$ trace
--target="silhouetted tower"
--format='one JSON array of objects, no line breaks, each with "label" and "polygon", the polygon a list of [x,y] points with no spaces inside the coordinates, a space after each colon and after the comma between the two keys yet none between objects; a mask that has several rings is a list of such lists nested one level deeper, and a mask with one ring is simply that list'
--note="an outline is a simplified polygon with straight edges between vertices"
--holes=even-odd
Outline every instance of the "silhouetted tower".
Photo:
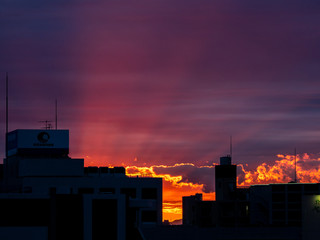
[{"label": "silhouetted tower", "polygon": [[215,182],[216,200],[219,201],[224,201],[235,200],[236,194],[236,185],[237,173],[237,169],[236,165],[232,165],[231,161],[231,157],[232,156],[229,155],[222,157],[220,159],[220,165],[215,166]]}]

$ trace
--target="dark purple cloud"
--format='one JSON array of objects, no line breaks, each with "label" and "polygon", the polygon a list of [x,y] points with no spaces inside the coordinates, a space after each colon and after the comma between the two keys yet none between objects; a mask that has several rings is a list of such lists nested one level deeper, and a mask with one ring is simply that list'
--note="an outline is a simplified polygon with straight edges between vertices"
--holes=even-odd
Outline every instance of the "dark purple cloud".
[{"label": "dark purple cloud", "polygon": [[171,176],[182,176],[182,178],[180,182],[196,184],[203,184],[203,189],[201,190],[205,193],[207,193],[214,192],[215,186],[214,188],[215,183],[214,176],[214,166],[194,166],[196,165],[185,163],[187,164],[178,164],[171,166],[154,166],[153,169],[155,173],[159,175],[164,174],[168,174]]},{"label": "dark purple cloud", "polygon": [[[218,162],[219,156],[229,153],[229,136],[234,135],[234,158],[237,163],[248,163],[254,166],[264,161],[270,161],[278,153],[290,153],[295,146],[303,152],[318,153],[320,88],[319,75],[320,50],[318,46],[320,38],[320,5],[318,1],[266,1],[243,0],[211,1],[207,0],[193,1],[72,1],[5,1],[0,2],[0,73],[2,77],[0,106],[1,116],[0,128],[4,129],[4,85],[5,71],[10,73],[10,128],[36,128],[41,126],[38,120],[54,120],[54,99],[59,100],[59,119],[61,127],[70,129],[71,139],[71,155],[79,157],[89,156],[95,164],[132,164],[133,159],[137,157],[140,164],[173,164],[179,162],[192,162],[205,165],[209,162]],[[4,139],[0,137],[0,145],[4,145]]]}]

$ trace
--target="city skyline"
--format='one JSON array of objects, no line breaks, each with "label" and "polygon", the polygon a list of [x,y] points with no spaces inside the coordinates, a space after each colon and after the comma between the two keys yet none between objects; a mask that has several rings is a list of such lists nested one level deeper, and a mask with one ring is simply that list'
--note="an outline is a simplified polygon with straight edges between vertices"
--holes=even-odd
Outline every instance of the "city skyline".
[{"label": "city skyline", "polygon": [[[243,164],[243,170],[239,167],[239,184],[263,183],[262,176],[275,175],[276,170],[282,169],[280,177],[268,181],[291,181],[293,176],[292,167],[294,148],[297,148],[299,170],[306,181],[316,180],[305,177],[310,170],[317,172],[319,168],[320,75],[318,70],[320,55],[318,44],[320,37],[320,4],[316,1],[235,1],[140,1],[135,3],[128,1],[67,1],[44,2],[36,0],[26,2],[19,0],[14,2],[5,0],[0,3],[1,51],[0,61],[1,85],[0,127],[5,130],[5,73],[9,72],[10,88],[9,129],[30,128],[41,128],[44,120],[54,121],[55,99],[58,100],[59,129],[70,129],[70,156],[85,158],[85,166],[125,166],[130,174],[145,173],[168,177],[164,179],[164,207],[179,201],[180,195],[189,195],[199,192],[208,193],[207,199],[214,198],[214,165],[218,163],[219,157],[229,153],[229,137],[233,136],[233,160],[235,164]],[[4,147],[0,151],[0,158],[4,159]],[[4,137],[0,137],[0,145],[4,146]]]}]

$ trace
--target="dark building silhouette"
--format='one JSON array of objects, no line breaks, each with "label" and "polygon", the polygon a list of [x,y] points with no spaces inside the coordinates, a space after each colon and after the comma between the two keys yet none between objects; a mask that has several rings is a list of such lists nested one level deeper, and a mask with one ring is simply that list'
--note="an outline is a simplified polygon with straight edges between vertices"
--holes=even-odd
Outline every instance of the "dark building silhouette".
[{"label": "dark building silhouette", "polygon": [[285,183],[283,184],[252,185],[250,188],[250,224],[256,226],[295,226],[300,227],[302,226],[303,198],[306,196],[314,196],[320,194],[320,183]]},{"label": "dark building silhouette", "polygon": [[203,201],[202,198],[202,194],[195,194],[195,195],[183,197],[183,225],[190,226],[210,227],[215,225],[216,224],[215,220],[213,216],[215,216],[216,207],[215,202],[211,201]]},{"label": "dark building silhouette", "polygon": [[140,228],[146,225],[151,226],[161,224],[162,220],[162,178],[136,178],[127,177],[123,167],[84,167],[84,159],[74,159],[69,157],[69,130],[16,130],[8,134],[8,149],[7,156],[0,168],[1,191],[0,196],[0,239],[29,239],[68,240],[72,239],[87,240],[111,239],[118,240],[143,239]]},{"label": "dark building silhouette", "polygon": [[195,196],[183,197],[183,224],[204,227],[213,227],[218,226],[225,227],[248,226],[249,222],[249,208],[248,189],[246,188],[239,189],[236,185],[237,179],[237,166],[231,164],[231,156],[220,157],[220,165],[215,166],[216,201],[202,201],[202,194],[196,194]]},{"label": "dark building silhouette", "polygon": [[220,157],[220,165],[215,166],[215,183],[216,201],[231,201],[236,199],[236,195],[237,185],[236,187],[237,179],[237,166],[231,164],[231,158],[230,156]]},{"label": "dark building silhouette", "polygon": [[231,162],[231,156],[225,156],[220,158],[220,165],[215,166],[215,176],[216,198],[216,225],[219,226],[229,227],[242,226],[246,226],[249,222],[249,215],[248,211],[249,207],[248,196],[248,188],[237,188],[237,165],[233,165]]},{"label": "dark building silhouette", "polygon": [[[247,188],[238,188],[236,185],[237,174],[236,173],[236,165],[231,165],[231,158],[229,156],[220,158],[220,165],[215,166],[216,201],[203,201],[200,193],[193,196],[183,197],[183,225],[186,227],[232,227],[232,229],[240,229],[242,236],[233,235],[229,237],[233,239],[317,239],[320,233],[320,226],[318,221],[320,221],[320,183],[291,183],[271,184],[253,185]],[[261,236],[254,235],[250,236],[250,232],[256,234],[260,232]],[[226,235],[217,239],[229,239]],[[206,231],[199,230],[199,235]],[[219,230],[212,230],[212,232],[219,232]]]}]

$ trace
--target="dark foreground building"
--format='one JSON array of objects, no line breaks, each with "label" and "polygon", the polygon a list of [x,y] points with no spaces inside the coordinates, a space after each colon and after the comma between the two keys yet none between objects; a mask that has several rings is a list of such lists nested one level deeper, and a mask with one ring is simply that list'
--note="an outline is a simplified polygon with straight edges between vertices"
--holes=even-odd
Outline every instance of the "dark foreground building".
[{"label": "dark foreground building", "polygon": [[[247,188],[237,188],[236,183],[236,165],[231,165],[231,158],[228,156],[220,158],[220,165],[215,167],[216,201],[202,201],[202,194],[197,194],[193,196],[183,197],[183,224],[185,228],[190,227],[211,228],[211,231],[219,235],[222,227],[226,231],[226,235],[217,237],[216,239],[302,239],[317,239],[320,234],[320,183],[291,183],[258,185],[254,185]],[[209,230],[198,230],[200,235]],[[235,232],[235,229],[239,234],[233,235],[229,231]],[[250,237],[250,233],[255,233],[254,238]]]},{"label": "dark foreground building", "polygon": [[250,187],[250,224],[256,226],[274,226],[278,227],[285,226],[301,227],[303,223],[303,198],[310,196],[315,196],[320,194],[320,183],[288,183],[285,184],[254,185]]},{"label": "dark foreground building", "polygon": [[16,130],[8,134],[7,156],[0,168],[1,191],[0,196],[0,239],[65,240],[92,240],[109,239],[118,240],[143,239],[141,229],[144,225],[153,226],[160,225],[162,220],[162,178],[130,178],[125,175],[125,169],[121,167],[110,168],[106,167],[90,167],[84,168],[84,159],[73,159],[68,157],[69,149],[69,130]]},{"label": "dark foreground building", "polygon": [[206,239],[215,240],[301,240],[301,233],[300,229],[296,228],[263,228],[243,227],[239,228],[209,227],[211,228],[203,227],[189,226],[183,225],[178,226],[158,226],[151,228],[144,228],[143,230],[144,236],[146,240],[208,240]]},{"label": "dark foreground building", "polygon": [[236,183],[237,180],[236,165],[232,165],[230,156],[220,157],[220,165],[215,166],[216,201],[202,201],[202,194],[197,194],[193,196],[183,197],[183,224],[185,225],[203,227],[235,227],[248,226],[249,222],[249,199],[248,188],[237,188]]}]

